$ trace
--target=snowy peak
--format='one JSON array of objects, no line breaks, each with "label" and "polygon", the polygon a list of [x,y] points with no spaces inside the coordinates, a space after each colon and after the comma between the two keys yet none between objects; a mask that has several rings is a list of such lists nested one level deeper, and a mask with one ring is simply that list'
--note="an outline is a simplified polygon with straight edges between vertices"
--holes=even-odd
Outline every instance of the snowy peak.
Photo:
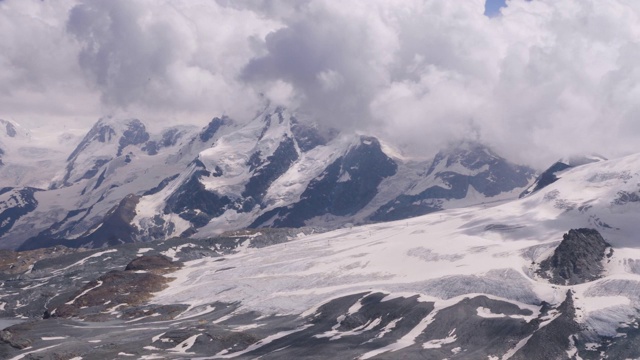
[{"label": "snowy peak", "polygon": [[68,186],[83,180],[94,178],[105,165],[120,157],[124,163],[130,163],[135,155],[156,155],[163,148],[175,146],[179,140],[191,132],[189,127],[176,127],[167,129],[158,136],[154,137],[148,132],[144,123],[137,119],[118,119],[111,117],[106,117],[100,119],[89,131],[68,158],[66,170],[61,183],[56,184],[55,187]]},{"label": "snowy peak", "polygon": [[461,171],[463,169],[473,172],[479,170],[484,167],[491,165],[504,160],[503,158],[494,153],[491,149],[484,145],[476,142],[464,142],[460,144],[441,151],[436,155],[431,166],[427,172],[427,176],[439,169],[449,169]]},{"label": "snowy peak", "polygon": [[382,151],[380,143],[375,137],[361,136],[347,148],[345,152],[325,168],[321,173],[311,180],[298,201],[294,204],[273,209],[265,213],[254,221],[251,227],[297,227],[308,225],[308,221],[325,215],[342,216],[348,216],[353,215],[364,208],[378,193],[378,187],[385,178],[395,175],[397,171],[398,165]]},{"label": "snowy peak", "polygon": [[[223,215],[245,218],[245,227],[253,220],[253,212],[259,212],[266,207],[266,198],[272,185],[295,165],[300,162],[303,153],[311,150],[324,143],[324,139],[315,132],[315,128],[300,123],[284,108],[266,109],[245,125],[235,125],[227,118],[216,118],[198,134],[199,141],[211,141],[216,133],[215,139],[209,147],[200,152],[191,166],[190,175],[177,179],[178,185],[171,194],[156,195],[152,197],[164,196],[167,200],[164,214],[177,214],[181,219],[189,222],[193,228],[200,228]],[[227,125],[227,129],[221,133],[219,129]],[[151,198],[144,200],[152,202]]]},{"label": "snowy peak", "polygon": [[197,137],[198,137],[201,142],[205,143],[210,141],[216,134],[221,127],[230,125],[234,122],[228,117],[225,116],[221,117],[216,117],[211,120],[199,133]]},{"label": "snowy peak", "polygon": [[129,119],[119,120],[112,117],[106,117],[100,119],[91,129],[69,157],[68,161],[75,161],[81,153],[91,147],[96,143],[104,145],[111,144],[117,144],[116,156],[120,156],[124,148],[129,145],[139,145],[149,140],[149,135],[144,124],[139,119]]},{"label": "snowy peak", "polygon": [[604,157],[599,155],[593,154],[594,155],[574,156],[561,159],[552,165],[538,176],[533,184],[520,194],[520,198],[525,197],[542,189],[558,180],[561,173],[566,170],[572,168],[596,162],[604,161],[608,160]]},{"label": "snowy peak", "polygon": [[499,200],[513,196],[512,191],[520,190],[530,184],[535,172],[527,167],[514,164],[496,154],[487,146],[474,142],[465,142],[458,145],[439,152],[435,157],[426,171],[421,173],[409,187],[406,192],[384,205],[369,218],[375,221],[383,221],[394,220],[441,210],[450,207],[457,207]]}]

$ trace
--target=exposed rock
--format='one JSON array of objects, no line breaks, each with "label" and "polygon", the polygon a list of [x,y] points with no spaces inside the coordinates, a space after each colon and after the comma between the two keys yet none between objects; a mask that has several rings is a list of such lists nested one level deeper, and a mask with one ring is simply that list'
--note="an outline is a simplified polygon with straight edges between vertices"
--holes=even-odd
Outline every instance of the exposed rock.
[{"label": "exposed rock", "polygon": [[258,155],[255,165],[255,170],[253,175],[246,185],[242,195],[246,201],[245,210],[251,210],[255,204],[259,204],[262,200],[272,182],[286,172],[289,168],[299,157],[295,147],[295,144],[292,138],[285,136],[278,147],[272,155],[263,160]]},{"label": "exposed rock", "polygon": [[214,192],[206,190],[205,186],[200,181],[201,176],[207,176],[211,173],[205,170],[198,170],[184,183],[167,199],[164,213],[177,213],[181,218],[190,222],[196,227],[200,227],[204,226],[214,217],[219,216],[225,212],[227,206],[232,202],[230,198],[226,196],[222,196]]},{"label": "exposed rock", "polygon": [[125,271],[149,271],[161,273],[172,271],[179,269],[182,265],[181,264],[172,262],[169,258],[163,255],[151,255],[149,256],[142,256],[137,258],[133,260],[126,266]]},{"label": "exposed rock", "polygon": [[[557,311],[557,315],[552,314],[548,307],[543,307],[543,315],[546,309],[546,317],[551,317],[553,320],[548,324],[538,329],[527,342],[511,359],[532,360],[536,360],[559,359],[568,358],[567,353],[571,346],[572,337],[580,331],[581,327],[575,320],[575,311],[571,289],[566,292],[566,298],[554,312]],[[537,324],[541,322],[538,318],[533,321]]]},{"label": "exposed rock", "polygon": [[224,116],[222,118],[216,117],[210,121],[210,123],[200,132],[199,137],[202,142],[206,142],[210,140],[217,132],[223,125],[231,124],[231,120],[228,117]]},{"label": "exposed rock", "polygon": [[524,197],[538,191],[543,188],[553,183],[558,180],[557,173],[565,170],[571,167],[571,166],[561,162],[556,162],[549,168],[542,173],[540,175],[532,185],[519,195],[520,198]]},{"label": "exposed rock", "polygon": [[380,142],[376,138],[361,136],[359,144],[351,148],[344,156],[339,158],[327,167],[324,172],[311,181],[300,197],[300,201],[292,205],[276,208],[265,213],[255,220],[249,227],[300,227],[305,226],[305,221],[317,216],[328,214],[340,216],[352,215],[363,208],[374,198],[381,182],[386,178],[395,175],[398,168],[397,164],[382,151]]},{"label": "exposed rock", "polygon": [[[568,233],[563,235],[563,239],[550,258],[546,259],[540,263],[540,267],[537,273],[551,282],[555,284],[568,285],[580,284],[600,278],[604,270],[603,263],[605,256],[610,257],[613,251],[597,230],[583,228],[581,229],[572,229]],[[607,255],[607,248],[609,248],[609,252]]]},{"label": "exposed rock", "polygon": [[124,148],[130,145],[137,145],[142,144],[149,140],[150,135],[147,133],[145,125],[141,121],[137,119],[133,119],[128,122],[127,127],[123,132],[119,140],[119,145],[117,153],[117,156],[121,156],[123,152]]},{"label": "exposed rock", "polygon": [[372,221],[384,221],[397,220],[443,210],[442,202],[454,199],[462,199],[468,196],[469,192],[474,190],[488,198],[526,186],[534,176],[534,171],[528,167],[516,165],[499,156],[487,147],[479,143],[472,142],[463,144],[456,148],[439,152],[424,175],[424,179],[430,179],[439,184],[430,186],[423,190],[410,194],[402,194],[381,207],[369,217]]},{"label": "exposed rock", "polygon": [[51,238],[46,231],[39,235],[29,239],[20,246],[17,250],[27,250],[36,249],[45,246],[51,246],[60,244],[64,244],[70,247],[78,247],[83,246],[96,248],[134,242],[138,231],[137,227],[131,223],[136,214],[135,210],[136,206],[140,200],[140,196],[130,194],[125,197],[105,215],[103,219],[82,235],[72,240],[61,238]]},{"label": "exposed rock", "polygon": [[532,194],[544,188],[558,180],[558,174],[568,169],[594,162],[605,160],[607,159],[597,154],[595,154],[588,156],[581,156],[559,160],[538,176],[534,183],[521,193],[519,197],[522,198]]},{"label": "exposed rock", "polygon": [[[152,293],[163,290],[171,279],[160,275],[174,271],[181,267],[181,263],[175,263],[165,256],[161,255],[140,256],[133,260],[126,266],[125,271],[113,270],[88,283],[82,288],[74,293],[69,301],[59,305],[52,310],[45,313],[44,317],[48,318],[52,316],[64,318],[78,317],[94,321],[104,321],[112,319],[108,314],[115,308],[121,310],[142,304],[150,298]],[[154,313],[165,315],[171,309],[149,309],[129,312],[129,316],[139,315],[143,316]]]},{"label": "exposed rock", "polygon": [[7,344],[16,349],[22,350],[32,345],[32,340],[22,334],[27,332],[33,328],[32,323],[26,323],[14,325],[4,330],[0,331],[0,341]]},{"label": "exposed rock", "polygon": [[[28,214],[36,209],[38,205],[35,195],[40,189],[27,187],[23,188],[3,188],[0,200],[0,236],[4,236],[14,225],[20,218]],[[3,245],[10,243],[10,239],[5,239]]]},{"label": "exposed rock", "polygon": [[[72,249],[62,246],[56,246],[49,248],[44,248],[28,251],[17,252],[8,250],[0,250],[0,273],[13,275],[25,273],[38,261],[51,258],[55,258],[64,255],[84,251],[83,249]],[[0,279],[4,276],[0,275]]]}]

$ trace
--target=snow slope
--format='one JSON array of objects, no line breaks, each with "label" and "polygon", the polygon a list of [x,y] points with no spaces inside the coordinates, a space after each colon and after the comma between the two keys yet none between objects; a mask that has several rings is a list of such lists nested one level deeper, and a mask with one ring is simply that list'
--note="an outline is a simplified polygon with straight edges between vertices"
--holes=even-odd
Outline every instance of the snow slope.
[{"label": "snow slope", "polygon": [[[543,302],[558,306],[565,301],[569,289],[577,310],[576,320],[596,336],[616,336],[620,328],[628,327],[630,319],[637,318],[640,305],[640,243],[637,238],[640,209],[640,171],[640,154],[619,159],[599,162],[574,168],[562,173],[559,180],[531,196],[492,207],[486,205],[445,211],[405,220],[336,230],[259,250],[251,249],[226,257],[224,262],[205,259],[191,262],[172,276],[178,277],[171,287],[158,294],[152,301],[158,304],[184,303],[193,307],[205,305],[212,299],[224,302],[241,302],[244,311],[256,311],[266,314],[313,314],[320,305],[351,294],[381,292],[390,298],[417,295],[421,301],[430,302],[440,311],[473,297],[483,295],[533,311],[531,317],[539,316]],[[593,282],[570,286],[554,285],[535,275],[536,264],[548,257],[568,230],[581,227],[597,228],[614,248],[614,255],[608,260],[606,276]],[[478,307],[478,317],[505,317]],[[416,330],[418,334],[430,325],[426,317]],[[374,355],[397,349],[393,347],[377,351]],[[405,346],[413,345],[413,340],[407,337]],[[541,328],[556,318],[551,315]],[[425,348],[442,343],[425,343]]]}]

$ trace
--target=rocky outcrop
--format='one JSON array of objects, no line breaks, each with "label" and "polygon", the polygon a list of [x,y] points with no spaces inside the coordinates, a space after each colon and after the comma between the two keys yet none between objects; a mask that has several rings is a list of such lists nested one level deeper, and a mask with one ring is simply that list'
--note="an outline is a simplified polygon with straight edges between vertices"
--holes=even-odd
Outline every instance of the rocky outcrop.
[{"label": "rocky outcrop", "polygon": [[121,309],[139,305],[145,302],[150,298],[152,293],[163,290],[171,279],[161,275],[178,269],[182,265],[174,263],[167,257],[160,255],[138,257],[130,262],[124,270],[113,270],[88,283],[81,289],[74,294],[70,300],[49,312],[45,313],[45,318],[53,316],[65,318],[76,317],[98,321],[111,319],[107,314],[115,308]]},{"label": "rocky outcrop", "polygon": [[45,259],[54,258],[64,255],[83,251],[83,249],[73,249],[62,246],[56,246],[48,248],[43,248],[29,251],[17,252],[9,250],[0,250],[0,278],[24,273],[29,271],[37,261],[40,261]]},{"label": "rocky outcrop", "polygon": [[582,228],[580,229],[572,229],[568,233],[563,235],[563,240],[555,250],[551,257],[541,262],[537,273],[551,282],[555,284],[566,285],[573,285],[595,280],[601,277],[604,270],[603,262],[606,257],[611,257],[613,250],[610,246],[602,237],[598,231],[593,229]]},{"label": "rocky outcrop", "polygon": [[[23,335],[23,333],[29,331],[33,327],[33,323],[27,323],[25,324],[18,324],[11,327],[7,329],[0,331],[0,343],[4,343],[7,344],[13,348],[20,350],[28,348],[32,345],[32,340],[29,338]],[[1,351],[0,355],[2,355]]]},{"label": "rocky outcrop", "polygon": [[334,161],[318,176],[312,180],[300,197],[300,201],[291,205],[275,208],[261,215],[250,226],[251,228],[266,227],[304,227],[306,221],[315,217],[329,214],[337,216],[347,216],[355,214],[366,206],[377,194],[380,183],[386,178],[396,174],[398,165],[382,151],[381,144],[376,138],[361,136],[359,144],[353,147],[343,156]]},{"label": "rocky outcrop", "polygon": [[125,271],[146,271],[164,273],[177,270],[182,266],[180,263],[176,263],[172,261],[167,257],[163,255],[151,255],[149,256],[142,256],[137,258],[133,260],[126,266]]},{"label": "rocky outcrop", "polygon": [[575,319],[576,314],[574,304],[572,291],[568,290],[564,301],[554,310],[545,303],[540,311],[547,316],[545,317],[553,319],[546,325],[539,325],[543,322],[536,318],[533,322],[540,327],[529,339],[524,346],[517,351],[511,359],[526,360],[538,360],[557,359],[561,358],[559,354],[563,355],[568,354],[572,345],[573,339],[582,329]]}]

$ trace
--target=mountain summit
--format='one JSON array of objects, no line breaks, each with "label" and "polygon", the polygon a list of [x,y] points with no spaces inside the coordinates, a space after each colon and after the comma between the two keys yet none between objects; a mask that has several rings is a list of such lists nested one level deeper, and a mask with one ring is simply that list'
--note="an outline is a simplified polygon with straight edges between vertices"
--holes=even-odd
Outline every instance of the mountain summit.
[{"label": "mountain summit", "polygon": [[[327,228],[412,217],[449,208],[492,202],[511,197],[529,185],[534,174],[531,169],[511,163],[477,142],[463,142],[440,152],[429,162],[397,157],[385,143],[370,135],[329,132],[302,120],[284,108],[268,108],[247,122],[238,122],[226,117],[216,117],[201,129],[183,126],[167,128],[158,134],[150,133],[140,119],[102,118],[92,127],[60,167],[59,175],[48,188],[30,190],[17,187],[0,199],[6,208],[0,215],[5,225],[1,229],[0,246],[30,249],[60,244],[73,247],[99,247],[121,243],[156,240],[176,236],[209,237],[225,231],[244,228],[317,226]],[[17,196],[24,200],[19,202],[10,200]]]}]

